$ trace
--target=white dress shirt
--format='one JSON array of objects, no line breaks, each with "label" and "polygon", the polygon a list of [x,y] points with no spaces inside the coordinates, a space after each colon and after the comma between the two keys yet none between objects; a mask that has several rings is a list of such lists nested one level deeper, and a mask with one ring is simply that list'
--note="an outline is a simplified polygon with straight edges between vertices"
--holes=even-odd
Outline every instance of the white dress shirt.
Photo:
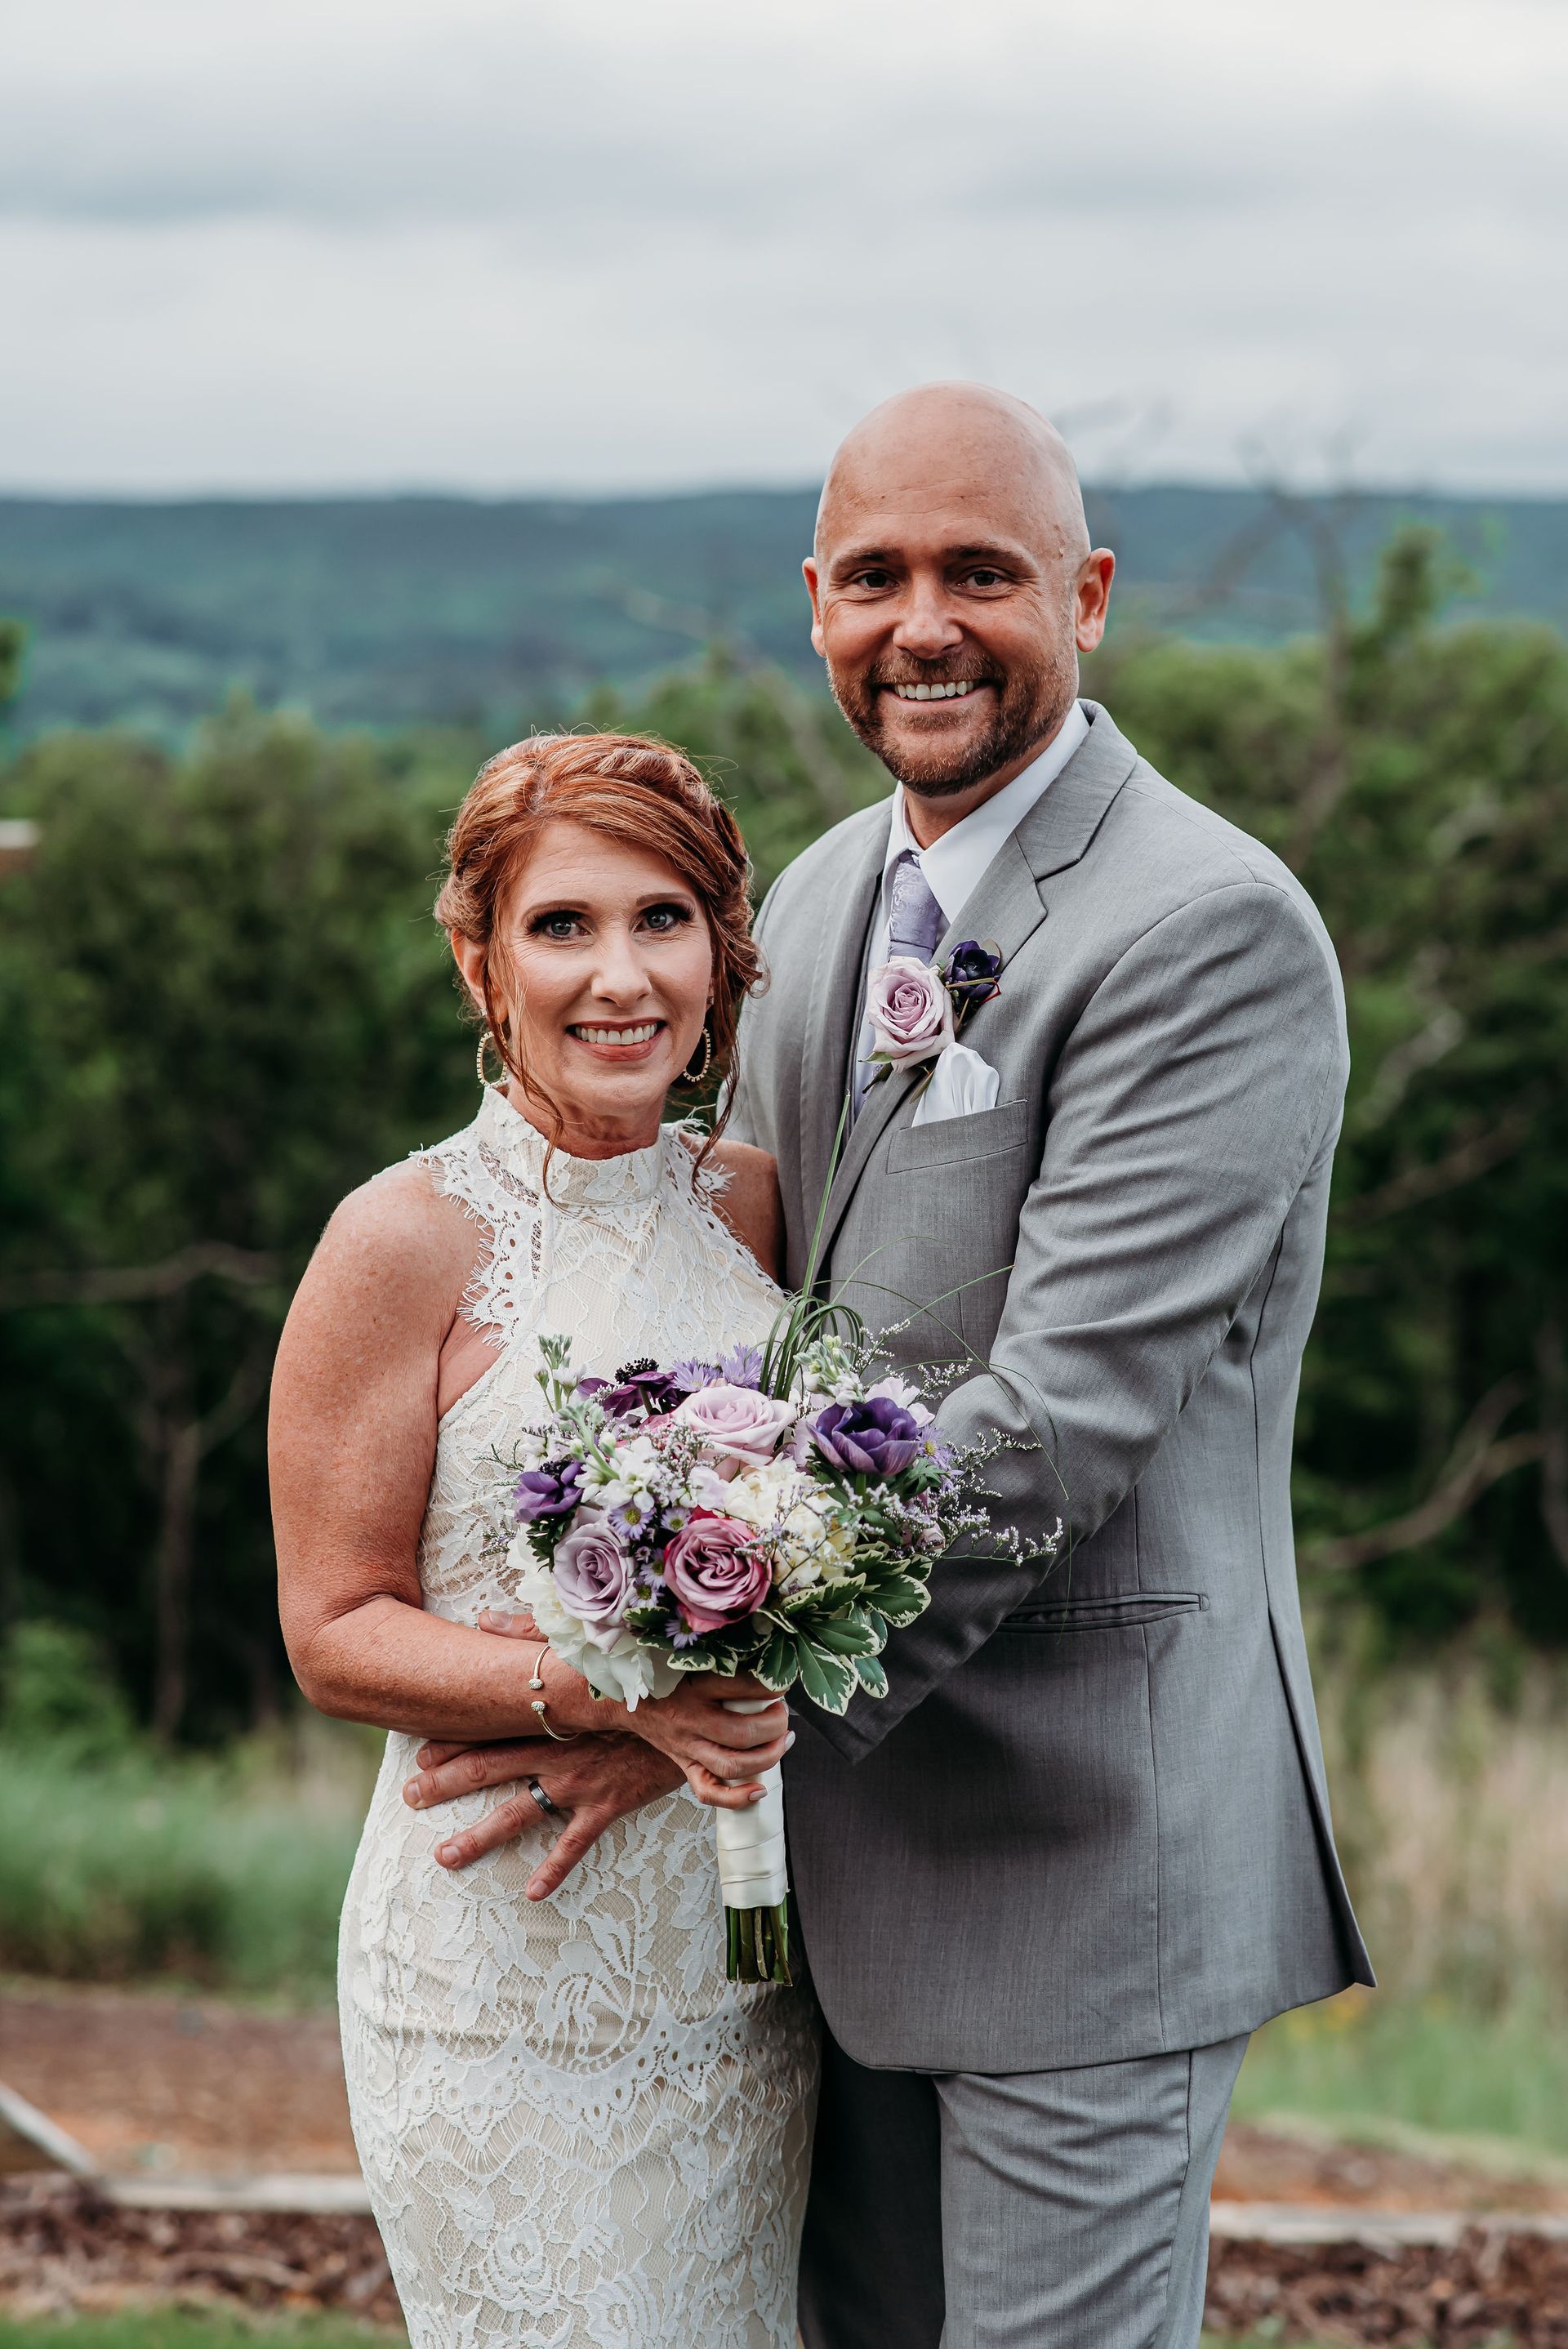
[{"label": "white dress shirt", "polygon": [[[893,795],[890,835],[866,968],[868,975],[889,958],[892,868],[903,852],[912,850],[946,925],[954,921],[1008,837],[1014,833],[1088,735],[1089,722],[1080,704],[1075,700],[1056,736],[1038,757],[1007,784],[927,847],[922,850],[908,827],[903,786]],[[857,1112],[873,1071],[871,1058],[875,1040],[870,1019],[862,1017],[855,1075],[855,1104]]]}]

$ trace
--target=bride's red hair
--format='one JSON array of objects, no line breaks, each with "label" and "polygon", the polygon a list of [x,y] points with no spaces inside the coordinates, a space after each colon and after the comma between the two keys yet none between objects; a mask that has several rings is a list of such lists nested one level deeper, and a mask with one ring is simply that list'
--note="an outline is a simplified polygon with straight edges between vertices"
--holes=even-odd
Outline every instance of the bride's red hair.
[{"label": "bride's red hair", "polygon": [[491,951],[501,906],[544,826],[553,819],[568,819],[612,841],[663,857],[696,897],[707,918],[714,951],[711,1075],[727,1079],[733,1072],[738,1021],[743,998],[758,984],[762,961],[750,936],[749,864],[738,825],[691,761],[676,749],[649,736],[564,733],[532,737],[499,752],[481,768],[460,805],[446,843],[446,873],[433,911],[449,936],[461,936],[484,950],[484,1017],[509,1072],[560,1130],[559,1112],[527,1071],[492,990]]}]

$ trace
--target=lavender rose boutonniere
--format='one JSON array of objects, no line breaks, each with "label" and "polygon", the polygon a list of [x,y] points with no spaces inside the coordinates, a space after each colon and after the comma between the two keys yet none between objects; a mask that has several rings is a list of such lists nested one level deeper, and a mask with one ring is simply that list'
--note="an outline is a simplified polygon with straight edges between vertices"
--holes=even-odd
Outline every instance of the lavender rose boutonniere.
[{"label": "lavender rose boutonniere", "polygon": [[894,1070],[905,1070],[938,1054],[954,1036],[953,1003],[935,969],[912,957],[894,957],[872,973],[868,988],[868,1009],[875,1037],[874,1058]]},{"label": "lavender rose boutonniere", "polygon": [[970,1012],[998,994],[1003,957],[995,947],[969,939],[957,944],[944,964],[929,966],[912,957],[895,957],[872,972],[866,1003],[874,1035],[873,1060],[880,1063],[877,1077],[889,1071],[903,1071],[936,1059],[955,1040]]}]

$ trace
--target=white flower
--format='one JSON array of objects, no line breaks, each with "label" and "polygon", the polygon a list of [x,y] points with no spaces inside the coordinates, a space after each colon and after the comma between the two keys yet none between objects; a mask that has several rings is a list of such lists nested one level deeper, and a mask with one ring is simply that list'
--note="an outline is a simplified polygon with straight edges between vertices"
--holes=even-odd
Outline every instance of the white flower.
[{"label": "white flower", "polygon": [[851,1567],[854,1544],[854,1527],[831,1494],[787,1458],[748,1472],[723,1487],[725,1513],[775,1537],[779,1547],[779,1588],[792,1591],[822,1580],[839,1579]]},{"label": "white flower", "polygon": [[919,1390],[910,1382],[895,1375],[878,1381],[866,1391],[866,1400],[888,1399],[907,1411],[919,1426],[925,1427],[934,1423],[934,1413],[921,1400]]},{"label": "white flower", "polygon": [[584,1495],[591,1495],[596,1505],[606,1511],[637,1505],[640,1512],[647,1501],[661,1465],[659,1454],[650,1439],[639,1435],[615,1446],[608,1461],[594,1457],[587,1463],[583,1481]]},{"label": "white flower", "polygon": [[601,1695],[624,1702],[632,1711],[644,1697],[667,1696],[679,1683],[681,1675],[664,1660],[642,1649],[629,1631],[623,1631],[609,1650],[595,1645],[585,1625],[570,1615],[559,1600],[550,1570],[531,1555],[519,1577],[516,1594],[521,1603],[527,1606],[554,1654],[585,1678]]}]

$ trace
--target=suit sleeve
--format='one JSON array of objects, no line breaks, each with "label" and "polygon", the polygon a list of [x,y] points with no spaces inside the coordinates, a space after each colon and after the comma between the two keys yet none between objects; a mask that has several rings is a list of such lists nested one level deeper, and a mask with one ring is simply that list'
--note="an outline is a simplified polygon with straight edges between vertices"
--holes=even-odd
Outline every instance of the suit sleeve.
[{"label": "suit sleeve", "polygon": [[[1047,1136],[1037,1176],[1028,1195],[990,1368],[955,1388],[940,1413],[942,1431],[960,1444],[997,1433],[1010,1445],[984,1470],[995,1522],[1043,1531],[1059,1516],[1073,1545],[1091,1536],[1125,1499],[1189,1400],[1270,1256],[1315,1154],[1336,1129],[1347,1069],[1341,1002],[1329,951],[1302,909],[1281,889],[1249,882],[1212,892],[1162,918],[1122,954],[1081,1014],[1049,1080]],[[937,1567],[929,1611],[889,1641],[887,1698],[855,1700],[842,1719],[812,1713],[812,1726],[847,1759],[860,1759],[982,1643],[1039,1580],[1011,1562],[957,1554]]]}]

